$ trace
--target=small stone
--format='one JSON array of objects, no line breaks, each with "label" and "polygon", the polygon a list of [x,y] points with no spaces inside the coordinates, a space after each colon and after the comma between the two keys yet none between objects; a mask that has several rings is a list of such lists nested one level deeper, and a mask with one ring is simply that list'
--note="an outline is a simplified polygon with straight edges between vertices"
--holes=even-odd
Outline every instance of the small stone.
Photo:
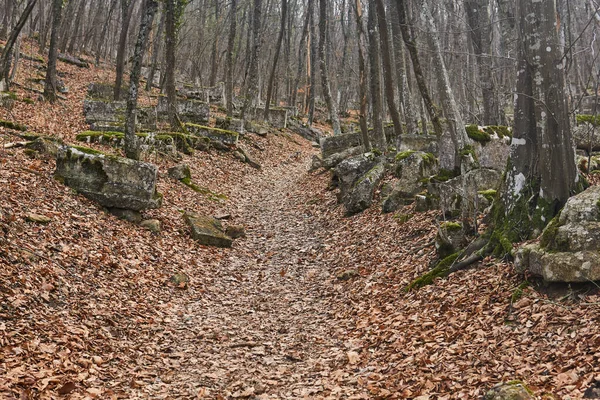
[{"label": "small stone", "polygon": [[135,210],[116,208],[107,208],[108,212],[120,219],[128,221],[134,223],[140,223],[142,220],[142,216],[140,212]]},{"label": "small stone", "polygon": [[242,162],[246,162],[246,157],[240,151],[237,151],[233,152],[234,159],[235,158],[241,161]]},{"label": "small stone", "polygon": [[227,213],[221,213],[223,214],[218,214],[214,216],[215,219],[220,220],[229,220],[231,218],[231,214]]},{"label": "small stone", "polygon": [[103,364],[103,359],[99,356],[92,356],[91,359],[94,364],[99,366]]},{"label": "small stone", "polygon": [[495,386],[485,394],[484,400],[526,400],[533,399],[531,392],[525,385],[525,384],[519,381],[512,381],[514,382],[503,383]]},{"label": "small stone", "polygon": [[245,228],[243,225],[228,225],[226,229],[226,234],[233,239],[241,238],[245,238],[246,237]]},{"label": "small stone", "polygon": [[51,222],[53,218],[47,217],[48,216],[33,213],[29,213],[25,216],[25,220],[29,222],[41,224],[47,224]]},{"label": "small stone", "polygon": [[232,239],[223,232],[220,221],[211,217],[204,216],[191,212],[186,212],[183,217],[186,223],[191,229],[191,235],[193,239],[197,241],[202,245],[228,248],[232,246]]},{"label": "small stone", "polygon": [[337,275],[337,279],[339,280],[346,281],[359,276],[359,275],[358,271],[354,270],[345,270]]},{"label": "small stone", "polygon": [[168,176],[176,180],[189,179],[191,179],[191,174],[190,167],[186,164],[180,164],[175,166],[168,169]]},{"label": "small stone", "polygon": [[150,220],[145,220],[140,223],[140,226],[145,228],[149,230],[154,233],[160,233],[161,231],[161,223],[159,220],[155,219],[148,219]]},{"label": "small stone", "polygon": [[172,284],[177,287],[182,289],[187,288],[190,280],[188,275],[184,273],[177,273],[173,275],[172,275],[170,279],[171,284]]}]

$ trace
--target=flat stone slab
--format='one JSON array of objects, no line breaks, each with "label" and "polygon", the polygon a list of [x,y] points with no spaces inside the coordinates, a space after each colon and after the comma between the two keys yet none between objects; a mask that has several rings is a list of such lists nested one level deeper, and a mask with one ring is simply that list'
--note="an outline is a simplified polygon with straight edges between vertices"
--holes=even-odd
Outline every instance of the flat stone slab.
[{"label": "flat stone slab", "polygon": [[185,126],[189,133],[197,136],[206,137],[213,141],[217,141],[225,144],[234,146],[237,145],[239,134],[236,132],[222,129],[214,128],[206,126],[187,123]]},{"label": "flat stone slab", "polygon": [[158,169],[156,165],[107,154],[83,147],[62,146],[58,149],[55,175],[57,179],[89,198],[108,208],[115,208],[133,210],[137,211],[150,208],[159,208],[162,203],[162,196],[156,190],[157,173]]},{"label": "flat stone slab", "polygon": [[360,146],[360,139],[359,134],[353,133],[351,134],[344,134],[340,135],[321,138],[320,141],[321,150],[323,159],[325,159],[336,153],[340,153],[352,147]]},{"label": "flat stone slab", "polygon": [[[91,125],[93,130],[98,130],[121,131],[124,127],[126,115],[126,101],[111,101],[86,99],[84,102],[84,115],[87,123]],[[141,107],[137,109],[136,124],[140,130],[156,130],[156,112],[154,107]]]},{"label": "flat stone slab", "polygon": [[[178,98],[176,106],[177,113],[182,122],[187,122],[199,124],[206,123],[209,121],[210,113],[210,108],[209,103],[193,99],[182,99]],[[168,115],[168,99],[164,96],[160,96],[158,101],[157,112],[163,119]]]},{"label": "flat stone slab", "polygon": [[226,248],[231,248],[233,240],[224,233],[220,221],[212,217],[204,216],[191,212],[184,212],[184,221],[190,226],[192,238],[197,241],[202,245]]}]

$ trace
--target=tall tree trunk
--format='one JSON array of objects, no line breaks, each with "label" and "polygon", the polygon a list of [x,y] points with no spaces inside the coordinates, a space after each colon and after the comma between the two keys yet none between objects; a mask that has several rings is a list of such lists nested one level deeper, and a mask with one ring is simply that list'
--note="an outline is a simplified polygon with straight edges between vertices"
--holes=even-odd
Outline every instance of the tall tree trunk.
[{"label": "tall tree trunk", "polygon": [[408,83],[407,67],[405,59],[404,45],[401,33],[397,7],[398,3],[394,0],[390,0],[391,17],[391,21],[393,36],[393,46],[396,69],[396,77],[399,96],[399,103],[403,106],[407,133],[414,134],[417,130],[417,122],[416,124],[417,113],[415,112]]},{"label": "tall tree trunk", "polygon": [[30,0],[20,17],[15,27],[11,30],[10,35],[3,51],[0,56],[0,91],[8,90],[10,82],[10,73],[13,48],[19,35],[31,13],[35,5],[37,0]]},{"label": "tall tree trunk", "polygon": [[138,160],[140,155],[139,145],[136,135],[136,113],[138,96],[139,82],[144,55],[155,14],[158,7],[157,0],[145,0],[144,5],[144,10],[132,61],[132,68],[130,73],[129,88],[126,111],[125,138],[125,153],[128,158]]},{"label": "tall tree trunk", "polygon": [[51,35],[47,69],[46,71],[44,95],[47,100],[52,102],[56,100],[56,86],[57,64],[59,33],[62,18],[63,0],[53,0],[52,10],[53,22],[51,31]]},{"label": "tall tree trunk", "polygon": [[277,69],[277,65],[283,39],[285,33],[285,29],[287,13],[287,0],[281,0],[281,20],[279,36],[278,37],[275,52],[268,84],[267,94],[266,98],[263,118],[268,121],[268,118],[273,89],[274,82]]},{"label": "tall tree trunk", "polygon": [[[213,87],[216,83],[216,79],[218,71],[218,50],[219,34],[215,28],[214,36],[214,40],[212,41],[211,64],[211,70],[209,82],[209,86]],[[214,0],[215,22],[215,26],[219,26],[220,11],[219,0]]]},{"label": "tall tree trunk", "polygon": [[380,151],[385,151],[386,147],[386,140],[383,128],[382,115],[382,106],[381,87],[380,58],[378,34],[376,27],[376,11],[373,3],[368,7],[367,18],[368,42],[369,46],[368,50],[370,61],[369,81],[371,101],[373,130],[371,136],[373,147]]},{"label": "tall tree trunk", "polygon": [[406,12],[406,0],[397,0],[398,15],[402,36],[404,42],[408,50],[411,60],[413,66],[413,70],[419,91],[422,97],[426,109],[430,117],[436,135],[441,136],[443,132],[443,130],[438,111],[430,95],[426,80],[424,75],[422,69],[415,39],[412,36],[410,32]]},{"label": "tall tree trunk", "polygon": [[176,54],[177,32],[176,22],[177,18],[176,13],[176,0],[166,0],[165,7],[165,51],[165,86],[168,104],[168,116],[172,129],[179,130],[176,109],[177,100],[176,96],[175,73]]},{"label": "tall tree trunk", "polygon": [[327,0],[319,0],[319,61],[323,94],[328,109],[334,135],[340,135],[341,131],[336,100],[332,98],[328,72],[328,67],[326,58],[327,36],[327,31],[328,27],[327,20]]},{"label": "tall tree trunk", "polygon": [[460,164],[461,158],[460,153],[471,141],[466,134],[465,125],[455,100],[451,87],[447,69],[445,65],[440,45],[440,39],[433,18],[429,4],[429,0],[424,0],[421,6],[421,21],[426,31],[427,40],[431,50],[431,63],[437,78],[438,84],[448,131],[445,135],[449,135],[454,148],[452,149],[442,140],[443,144],[440,149],[440,167],[447,169],[460,168]]},{"label": "tall tree trunk", "polygon": [[480,83],[482,89],[483,107],[484,114],[483,119],[484,124],[489,125],[499,125],[500,121],[499,104],[495,89],[495,77],[493,73],[493,69],[491,53],[491,23],[488,8],[489,0],[469,0],[465,2],[465,9],[470,30],[470,36],[475,54],[478,68]]},{"label": "tall tree trunk", "polygon": [[259,74],[258,67],[261,43],[261,26],[262,4],[262,0],[253,0],[252,35],[252,43],[247,86],[244,102],[241,113],[242,120],[244,119],[249,108],[256,100],[259,87]]},{"label": "tall tree trunk", "polygon": [[151,64],[148,74],[146,86],[146,91],[150,91],[153,85],[153,83],[156,73],[161,48],[162,38],[165,22],[165,15],[164,11],[161,15],[157,30],[154,39]]},{"label": "tall tree trunk", "polygon": [[226,97],[227,117],[233,117],[233,91],[234,87],[233,76],[234,65],[233,60],[233,56],[237,26],[237,0],[231,0],[230,13],[230,28],[228,38],[226,60]]},{"label": "tall tree trunk", "polygon": [[70,41],[67,49],[67,53],[73,53],[75,49],[75,44],[80,40],[80,36],[84,25],[85,17],[84,19],[85,13],[85,9],[86,1],[81,0],[76,15],[76,19],[75,28],[71,34]]},{"label": "tall tree trunk", "polygon": [[122,22],[117,53],[116,68],[116,76],[114,90],[114,100],[116,101],[120,100],[121,90],[123,83],[123,77],[125,65],[127,49],[127,43],[129,27],[133,11],[135,0],[121,0]]},{"label": "tall tree trunk", "polygon": [[105,44],[107,49],[108,47],[103,38],[107,37],[108,30],[114,9],[116,8],[118,0],[112,0],[111,5],[109,9],[107,17],[99,37],[96,40],[96,51],[95,49],[96,57],[96,65],[99,65],[99,63],[102,51],[102,45]]},{"label": "tall tree trunk", "polygon": [[306,41],[308,33],[310,18],[313,12],[313,8],[314,0],[307,0],[308,2],[306,12],[305,14],[303,27],[301,35],[300,42],[298,49],[298,62],[296,76],[292,85],[291,92],[291,97],[289,103],[290,106],[297,106],[297,95],[299,84],[303,69],[304,61],[305,57],[304,57],[306,45]]},{"label": "tall tree trunk", "polygon": [[310,26],[310,41],[309,45],[310,51],[310,55],[308,58],[308,67],[309,65],[308,74],[309,85],[308,102],[308,122],[309,126],[312,126],[314,118],[316,95],[316,66],[318,55],[315,22],[315,15],[313,11],[311,15]]},{"label": "tall tree trunk", "polygon": [[518,70],[515,106],[515,123],[509,163],[501,202],[503,209],[495,213],[495,234],[515,243],[538,235],[546,224],[552,219],[581,184],[575,163],[564,83],[564,64],[556,27],[557,11],[554,1],[518,0],[517,15],[519,36],[518,41]]},{"label": "tall tree trunk", "polygon": [[391,58],[390,43],[387,22],[383,0],[374,0],[378,23],[381,48],[381,57],[383,66],[384,78],[384,92],[389,111],[394,127],[395,140],[401,140],[402,130],[400,116],[396,104],[394,92],[394,82]]},{"label": "tall tree trunk", "polygon": [[365,62],[365,53],[363,41],[364,35],[362,16],[363,14],[361,0],[355,0],[354,7],[357,29],[357,39],[359,71],[359,101],[360,105],[359,114],[359,122],[365,151],[371,151],[371,143],[368,130],[367,119],[367,76]]}]

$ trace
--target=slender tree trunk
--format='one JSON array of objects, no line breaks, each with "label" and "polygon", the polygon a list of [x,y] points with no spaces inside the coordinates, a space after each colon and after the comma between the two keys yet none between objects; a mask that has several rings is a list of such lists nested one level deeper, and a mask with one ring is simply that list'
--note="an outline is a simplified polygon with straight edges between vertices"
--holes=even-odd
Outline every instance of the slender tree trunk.
[{"label": "slender tree trunk", "polygon": [[[102,51],[102,44],[106,44],[104,38],[107,36],[108,30],[114,9],[116,8],[118,0],[112,0],[111,5],[109,9],[105,24],[104,24],[100,35],[97,39],[96,46],[96,65],[99,65],[100,58]],[[104,47],[108,48],[108,44]]]},{"label": "slender tree trunk", "polygon": [[129,27],[133,11],[135,0],[121,0],[122,22],[117,53],[116,68],[116,75],[114,91],[114,100],[116,101],[120,100],[121,93],[121,89],[123,85],[123,77],[125,65],[127,49],[127,43]]},{"label": "slender tree trunk", "polygon": [[241,114],[242,119],[245,118],[249,108],[256,101],[259,87],[259,74],[258,67],[261,44],[261,26],[262,4],[262,0],[253,0],[252,36],[252,43],[247,90]]},{"label": "slender tree trunk", "polygon": [[413,70],[419,91],[422,97],[427,111],[431,119],[436,135],[441,136],[443,132],[443,130],[438,111],[431,97],[425,77],[423,73],[415,39],[412,36],[409,29],[406,12],[406,0],[397,0],[398,15],[402,36],[402,37],[407,48],[413,65]]},{"label": "slender tree trunk", "polygon": [[53,0],[52,11],[53,19],[48,60],[45,82],[44,95],[47,100],[52,102],[56,100],[56,86],[57,64],[59,33],[62,18],[63,0]]},{"label": "slender tree trunk", "polygon": [[155,75],[159,58],[162,40],[161,41],[165,23],[165,15],[164,11],[161,15],[157,30],[154,39],[151,64],[147,79],[146,87],[146,91],[150,91],[152,88]]},{"label": "slender tree trunk", "polygon": [[233,76],[234,65],[233,60],[233,56],[237,26],[237,0],[231,0],[230,13],[230,28],[228,37],[226,61],[226,97],[227,117],[233,117],[233,91],[234,87]]},{"label": "slender tree trunk", "polygon": [[267,94],[263,118],[266,120],[268,120],[270,105],[273,92],[273,87],[276,73],[277,69],[277,65],[283,39],[285,33],[285,29],[287,13],[287,0],[281,0],[281,22],[279,35],[277,41],[275,52],[268,84]]},{"label": "slender tree trunk", "polygon": [[310,56],[308,57],[309,73],[308,79],[309,79],[308,108],[308,122],[309,126],[313,126],[314,118],[316,95],[316,66],[318,55],[315,22],[315,15],[313,11],[311,15],[310,26],[310,41],[309,45],[310,49]]},{"label": "slender tree trunk", "polygon": [[144,5],[144,11],[137,40],[136,43],[132,63],[132,69],[130,73],[129,88],[126,112],[125,137],[125,153],[128,158],[138,160],[140,155],[139,145],[136,135],[136,113],[138,96],[139,82],[144,55],[155,14],[158,7],[156,0],[145,0]]},{"label": "slender tree trunk", "polygon": [[394,82],[391,58],[390,43],[387,22],[383,0],[375,0],[374,5],[376,9],[379,31],[384,78],[384,92],[389,111],[394,127],[394,132],[397,140],[401,140],[402,130],[400,116],[396,104],[394,92]]},{"label": "slender tree trunk", "polygon": [[359,116],[359,120],[363,142],[363,145],[366,151],[371,151],[371,144],[368,130],[367,119],[367,76],[365,62],[365,53],[363,41],[364,35],[362,16],[363,14],[362,9],[361,0],[355,0],[354,7],[357,29],[359,76],[359,99],[360,105]]},{"label": "slender tree trunk", "polygon": [[166,0],[165,7],[166,16],[165,17],[165,51],[165,86],[168,103],[168,116],[172,129],[180,130],[178,125],[176,109],[177,100],[176,96],[175,75],[176,51],[177,36],[176,17],[176,0]]},{"label": "slender tree trunk", "polygon": [[374,3],[368,7],[367,18],[367,24],[370,65],[369,81],[371,101],[373,130],[371,136],[373,147],[380,151],[385,151],[386,147],[386,140],[383,128],[382,114],[381,80],[380,67],[380,60],[379,43],[376,25],[376,13]]},{"label": "slender tree trunk", "polygon": [[10,82],[10,72],[13,49],[21,31],[30,15],[35,5],[37,0],[30,0],[20,17],[15,27],[11,31],[8,40],[0,57],[0,91],[8,90]]},{"label": "slender tree trunk", "polygon": [[311,14],[313,13],[313,8],[314,0],[308,0],[307,9],[305,14],[303,27],[301,35],[300,42],[298,49],[298,63],[296,76],[291,89],[291,97],[289,102],[291,106],[297,106],[297,96],[298,88],[303,69],[304,62],[305,56],[304,57],[308,32]]},{"label": "slender tree trunk", "polygon": [[326,57],[327,37],[326,39],[328,26],[327,21],[327,0],[319,0],[319,45],[318,49],[319,53],[319,60],[323,95],[328,109],[334,135],[340,135],[341,131],[336,100],[332,98],[328,72],[328,67]]},{"label": "slender tree trunk", "polygon": [[[216,79],[218,71],[218,49],[219,35],[216,29],[214,35],[214,39],[212,43],[211,62],[211,72],[209,82],[209,86],[214,87],[216,84]],[[214,0],[215,22],[215,26],[219,25],[220,11],[219,0]]]},{"label": "slender tree trunk", "polygon": [[81,0],[76,15],[76,19],[75,28],[71,34],[70,41],[67,49],[67,53],[73,54],[75,48],[75,44],[80,40],[80,36],[82,33],[82,29],[84,25],[85,17],[84,19],[85,13],[85,9],[86,1]]}]

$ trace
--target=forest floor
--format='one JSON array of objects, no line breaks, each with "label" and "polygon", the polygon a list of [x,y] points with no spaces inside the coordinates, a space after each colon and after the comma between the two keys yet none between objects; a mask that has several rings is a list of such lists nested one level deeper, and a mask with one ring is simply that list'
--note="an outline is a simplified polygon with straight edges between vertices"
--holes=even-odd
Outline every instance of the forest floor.
[{"label": "forest floor", "polygon": [[[180,161],[152,157],[160,168],[159,189],[164,195],[164,207],[146,212],[146,217],[160,219],[163,229],[158,235],[107,214],[97,205],[53,180],[54,159],[27,157],[20,148],[3,149],[4,145],[18,140],[11,131],[0,129],[0,272],[0,398],[5,399],[203,399],[347,399],[414,398],[423,399],[478,398],[497,382],[523,379],[541,398],[578,398],[600,378],[600,297],[592,286],[561,288],[560,296],[534,282],[528,287],[508,262],[490,259],[417,291],[405,292],[405,286],[428,269],[435,255],[432,243],[439,219],[438,212],[417,213],[409,206],[395,214],[382,215],[378,206],[347,219],[337,204],[335,191],[328,190],[330,175],[324,171],[308,172],[309,160],[316,151],[307,141],[286,132],[272,132],[265,138],[252,135],[242,141],[263,166],[260,172],[224,153],[199,152]],[[17,88],[19,100],[11,113],[0,108],[0,118],[27,124],[32,131],[57,136],[74,144],[74,135],[85,128],[81,109],[87,83],[111,77],[103,69],[82,70],[59,63],[70,89],[67,99],[54,105],[21,102],[29,94]],[[193,242],[180,214],[183,209],[211,215],[231,213],[231,223],[246,225],[247,237],[235,241],[232,249],[207,248]],[[191,165],[193,181],[208,190],[200,194],[167,177],[165,169],[182,161]],[[53,220],[46,226],[25,221],[28,213],[44,214]],[[182,272],[191,278],[187,285],[174,285],[169,278]]]}]

